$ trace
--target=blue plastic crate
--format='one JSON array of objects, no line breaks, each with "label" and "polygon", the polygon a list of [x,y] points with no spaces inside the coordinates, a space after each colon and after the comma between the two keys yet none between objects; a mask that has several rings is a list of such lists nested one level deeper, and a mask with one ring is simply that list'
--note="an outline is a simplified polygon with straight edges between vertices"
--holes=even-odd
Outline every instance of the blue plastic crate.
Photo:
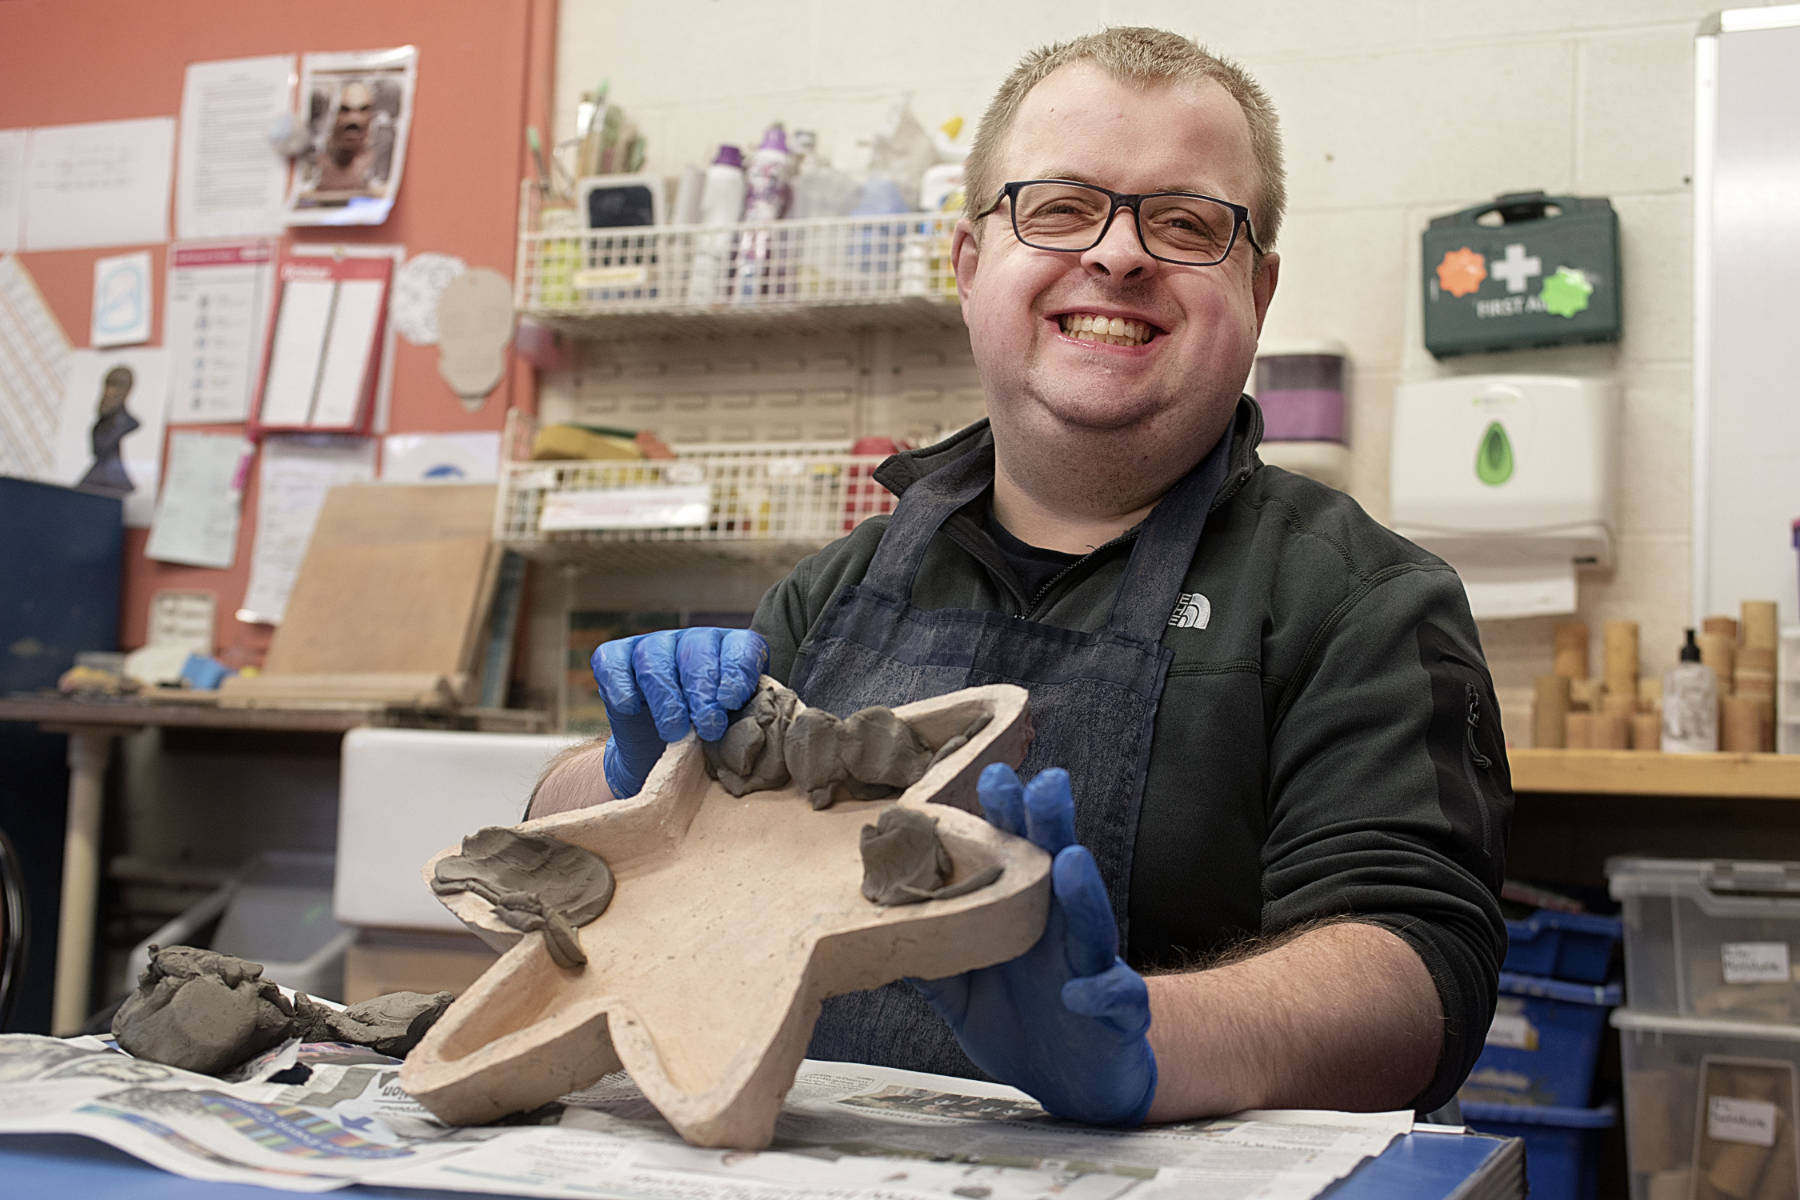
[{"label": "blue plastic crate", "polygon": [[1613,949],[1621,938],[1623,922],[1617,917],[1538,910],[1524,920],[1507,920],[1508,946],[1503,968],[1512,973],[1600,984],[1608,978]]},{"label": "blue plastic crate", "polygon": [[1588,1104],[1608,1009],[1620,1003],[1619,985],[1596,986],[1502,972],[1499,978],[1498,1008],[1483,1050],[1461,1094],[1465,1101],[1579,1108]]},{"label": "blue plastic crate", "polygon": [[1525,1163],[1529,1195],[1534,1200],[1588,1200],[1595,1195],[1603,1134],[1616,1123],[1616,1110],[1609,1104],[1594,1109],[1490,1104],[1465,1101],[1461,1104],[1464,1122],[1478,1131],[1522,1138],[1526,1149]]}]

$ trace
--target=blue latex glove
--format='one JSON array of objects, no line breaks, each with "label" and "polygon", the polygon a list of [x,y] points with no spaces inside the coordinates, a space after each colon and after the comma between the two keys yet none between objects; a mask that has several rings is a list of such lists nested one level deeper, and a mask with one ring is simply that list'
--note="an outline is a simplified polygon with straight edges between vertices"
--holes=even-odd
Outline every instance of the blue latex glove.
[{"label": "blue latex glove", "polygon": [[751,699],[769,655],[763,636],[748,630],[700,627],[654,632],[602,643],[592,654],[591,665],[612,730],[603,752],[604,776],[616,799],[636,795],[668,743],[679,740],[692,728],[702,740],[716,741],[726,733],[730,714]]},{"label": "blue latex glove", "polygon": [[1158,1068],[1146,1035],[1151,1021],[1145,980],[1117,957],[1117,929],[1103,882],[1090,852],[1074,840],[1074,811],[1068,773],[1060,768],[1045,769],[1022,787],[1014,771],[1002,764],[990,764],[979,778],[978,795],[989,822],[1004,831],[1025,837],[1052,855],[1052,900],[1044,932],[1032,949],[1008,962],[935,981],[912,981],[950,1026],[968,1057],[989,1076],[1028,1092],[1054,1115],[1093,1124],[1134,1125],[1143,1122],[1155,1095]]}]

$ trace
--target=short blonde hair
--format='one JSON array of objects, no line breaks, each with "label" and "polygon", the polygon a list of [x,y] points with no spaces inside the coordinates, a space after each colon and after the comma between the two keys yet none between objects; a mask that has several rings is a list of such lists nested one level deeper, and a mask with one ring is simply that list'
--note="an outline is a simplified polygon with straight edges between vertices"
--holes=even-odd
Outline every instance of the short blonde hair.
[{"label": "short blonde hair", "polygon": [[1140,86],[1186,81],[1213,80],[1235,99],[1246,117],[1261,193],[1250,206],[1256,240],[1266,250],[1274,247],[1285,206],[1285,176],[1278,119],[1268,95],[1237,64],[1214,55],[1193,41],[1172,32],[1142,27],[1114,27],[1064,43],[1053,44],[1027,54],[1000,87],[984,115],[966,161],[966,214],[972,219],[991,204],[1002,181],[993,177],[1001,149],[1026,95],[1055,70],[1072,63],[1090,62],[1119,81]]}]

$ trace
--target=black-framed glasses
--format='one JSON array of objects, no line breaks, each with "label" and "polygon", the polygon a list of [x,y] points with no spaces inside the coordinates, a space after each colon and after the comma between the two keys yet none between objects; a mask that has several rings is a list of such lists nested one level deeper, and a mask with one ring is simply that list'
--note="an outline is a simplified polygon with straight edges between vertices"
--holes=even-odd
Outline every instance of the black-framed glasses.
[{"label": "black-framed glasses", "polygon": [[1178,265],[1209,266],[1223,262],[1231,253],[1240,228],[1258,254],[1264,252],[1256,241],[1246,206],[1190,192],[1118,193],[1102,187],[1070,180],[1038,179],[1004,183],[993,203],[976,215],[979,220],[1009,200],[1014,233],[1022,244],[1040,250],[1083,253],[1101,242],[1119,208],[1129,208],[1142,246],[1152,258]]}]

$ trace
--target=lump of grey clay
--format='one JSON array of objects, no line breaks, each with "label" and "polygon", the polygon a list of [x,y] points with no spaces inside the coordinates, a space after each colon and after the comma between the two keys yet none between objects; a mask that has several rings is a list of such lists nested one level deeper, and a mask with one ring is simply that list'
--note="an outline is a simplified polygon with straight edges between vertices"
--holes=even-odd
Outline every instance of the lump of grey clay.
[{"label": "lump of grey clay", "polygon": [[134,1056],[214,1076],[287,1039],[294,1011],[274,983],[261,979],[262,965],[227,955],[185,946],[151,947],[151,961],[140,975],[136,988],[113,1017],[112,1032],[120,1047]]},{"label": "lump of grey clay", "polygon": [[307,1042],[333,1041],[365,1046],[390,1057],[405,1058],[452,1002],[455,994],[446,990],[430,994],[403,991],[382,995],[347,1007],[342,1011],[318,1003],[302,993],[295,996],[292,1034]]},{"label": "lump of grey clay", "polygon": [[604,860],[590,851],[556,839],[520,833],[507,827],[487,827],[463,838],[461,853],[438,862],[431,885],[437,895],[469,891],[489,902],[503,922],[522,931],[543,930],[552,959],[565,968],[581,967],[587,961],[573,930],[597,918],[610,903],[616,883]]},{"label": "lump of grey clay", "polygon": [[962,747],[991,720],[991,713],[978,714],[968,727],[935,748],[889,707],[871,706],[842,719],[823,709],[800,708],[796,694],[780,685],[763,685],[736,715],[722,740],[702,743],[709,773],[734,796],[781,787],[792,781],[808,793],[813,808],[822,810],[844,796],[859,800],[891,799],[918,781],[933,765]]},{"label": "lump of grey clay", "polygon": [[894,797],[922,776],[932,761],[933,751],[915,730],[886,707],[869,707],[841,720],[824,709],[810,708],[801,711],[789,725],[784,740],[784,755],[794,782],[808,792],[815,810],[831,806],[840,786],[852,799],[867,800]]},{"label": "lump of grey clay", "polygon": [[896,905],[961,896],[989,885],[1001,876],[1002,868],[994,863],[956,884],[946,886],[954,865],[936,832],[937,820],[917,810],[896,805],[883,812],[874,825],[864,826],[860,833],[860,847],[864,868],[862,895],[880,905]]},{"label": "lump of grey clay", "polygon": [[723,738],[716,742],[703,742],[702,747],[711,774],[734,796],[781,787],[789,782],[790,775],[783,752],[783,738],[799,701],[796,694],[785,688],[764,686],[758,689],[747,705],[734,716]]}]

